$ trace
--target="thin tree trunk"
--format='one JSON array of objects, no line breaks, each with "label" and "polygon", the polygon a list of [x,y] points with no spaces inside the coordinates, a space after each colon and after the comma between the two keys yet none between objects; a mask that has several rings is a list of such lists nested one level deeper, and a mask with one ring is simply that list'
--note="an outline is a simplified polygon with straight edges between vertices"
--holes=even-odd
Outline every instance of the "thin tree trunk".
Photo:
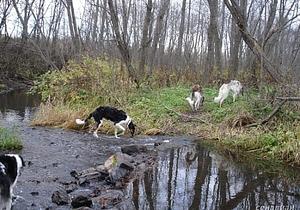
[{"label": "thin tree trunk", "polygon": [[144,20],[142,35],[141,43],[140,46],[141,46],[140,50],[140,54],[139,71],[139,76],[142,77],[144,76],[145,72],[146,54],[147,49],[150,43],[149,32],[149,28],[151,20],[152,8],[153,7],[152,0],[148,0],[146,7],[146,14]]},{"label": "thin tree trunk", "polygon": [[161,3],[156,22],[156,26],[155,28],[153,40],[151,53],[149,57],[149,69],[147,73],[146,79],[147,81],[149,77],[153,75],[152,74],[154,66],[154,62],[157,49],[157,47],[162,31],[163,26],[163,22],[166,11],[167,11],[170,4],[170,0],[162,0]]},{"label": "thin tree trunk", "polygon": [[119,25],[119,21],[116,9],[115,8],[113,1],[111,1],[109,0],[108,3],[110,14],[112,24],[112,28],[114,32],[117,44],[117,46],[121,54],[122,58],[126,65],[128,72],[129,76],[133,81],[136,85],[137,89],[140,86],[138,78],[137,79],[136,74],[131,62],[131,57],[128,46],[125,39],[124,40],[124,36],[121,36]]},{"label": "thin tree trunk", "polygon": [[224,0],[226,5],[230,12],[233,18],[238,26],[241,33],[244,41],[257,57],[257,59],[263,59],[263,64],[264,68],[268,73],[274,81],[280,83],[284,81],[284,79],[280,72],[279,68],[271,62],[264,52],[262,48],[258,42],[254,39],[248,31],[246,25],[245,19],[242,15],[237,4],[232,0]]},{"label": "thin tree trunk", "polygon": [[183,36],[185,29],[184,24],[185,26],[185,22],[186,0],[183,0],[182,3],[181,14],[181,18],[179,30],[178,42],[177,51],[177,58],[179,62],[182,52],[182,48]]}]

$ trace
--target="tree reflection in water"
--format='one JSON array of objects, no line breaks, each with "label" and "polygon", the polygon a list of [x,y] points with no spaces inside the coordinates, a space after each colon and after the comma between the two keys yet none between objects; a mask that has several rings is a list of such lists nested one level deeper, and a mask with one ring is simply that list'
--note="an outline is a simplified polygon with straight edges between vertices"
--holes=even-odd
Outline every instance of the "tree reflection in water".
[{"label": "tree reflection in water", "polygon": [[300,201],[298,189],[300,185],[293,183],[288,183],[279,177],[274,177],[270,178],[259,172],[255,172],[240,167],[232,162],[223,159],[222,156],[204,149],[200,144],[193,146],[185,146],[181,148],[175,148],[160,153],[158,164],[142,178],[132,183],[128,188],[128,192],[133,202],[136,209],[148,209],[152,210],[171,209],[187,209],[192,210],[201,209],[220,209],[224,210],[233,209],[255,209],[259,206],[281,205],[288,206],[300,206]]},{"label": "tree reflection in water", "polygon": [[16,90],[5,94],[1,94],[0,97],[0,117],[7,121],[15,122],[16,121],[29,121],[34,112],[34,109],[39,106],[40,102],[40,97],[36,95],[30,95],[26,94],[26,91],[22,90]]}]

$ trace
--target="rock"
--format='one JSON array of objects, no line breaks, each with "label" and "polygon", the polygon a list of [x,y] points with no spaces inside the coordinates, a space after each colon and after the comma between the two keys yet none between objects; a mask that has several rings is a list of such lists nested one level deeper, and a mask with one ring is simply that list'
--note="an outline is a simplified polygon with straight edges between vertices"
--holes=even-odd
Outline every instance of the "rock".
[{"label": "rock", "polygon": [[39,194],[39,192],[31,192],[30,194],[33,196],[38,196]]},{"label": "rock", "polygon": [[147,152],[147,147],[143,145],[125,145],[127,146],[122,146],[121,149],[122,153],[124,153],[130,155],[134,155],[134,154]]},{"label": "rock", "polygon": [[91,198],[89,198],[85,196],[80,195],[78,196],[73,199],[72,200],[71,204],[73,208],[86,207],[90,207],[92,206],[92,202]]},{"label": "rock", "polygon": [[93,191],[89,189],[79,189],[81,190],[77,190],[71,193],[70,192],[70,197],[71,195],[72,199],[78,197],[78,196],[91,197],[91,196],[93,193]]},{"label": "rock", "polygon": [[79,208],[74,209],[76,210],[91,210],[91,208],[87,207],[81,207]]},{"label": "rock", "polygon": [[78,177],[78,173],[74,170],[70,172],[70,174],[72,177],[77,178]]},{"label": "rock", "polygon": [[129,166],[132,166],[133,168],[133,164],[132,164],[134,161],[133,157],[130,156],[124,153],[117,152],[115,155],[113,155],[106,160],[104,164],[105,169],[108,171],[113,168],[120,167],[121,164],[123,163]]},{"label": "rock", "polygon": [[149,136],[154,135],[162,135],[163,134],[162,130],[155,128],[154,128],[147,130],[145,133],[145,135],[151,135]]},{"label": "rock", "polygon": [[134,170],[134,166],[132,164],[122,163],[121,163],[119,167],[127,170],[130,171]]},{"label": "rock", "polygon": [[71,184],[65,186],[65,189],[67,193],[69,193],[73,192],[73,191],[78,189],[77,185],[75,183],[71,183]]},{"label": "rock", "polygon": [[162,143],[160,142],[155,142],[154,145],[154,147],[160,146]]},{"label": "rock", "polygon": [[91,181],[94,180],[99,181],[103,181],[107,178],[109,174],[106,170],[102,170],[103,167],[104,169],[104,166],[100,167],[99,166],[95,168],[92,168],[85,170],[80,173],[79,180],[84,179]]},{"label": "rock", "polygon": [[78,182],[81,187],[85,187],[89,185],[90,184],[89,180],[88,180],[85,178],[79,178],[79,181]]},{"label": "rock", "polygon": [[105,169],[109,170],[110,169],[116,166],[117,164],[117,159],[116,155],[114,155],[110,156],[105,162],[104,165]]},{"label": "rock", "polygon": [[25,199],[19,196],[18,196],[13,200],[12,209],[13,210],[27,210],[29,209],[29,205],[27,204]]},{"label": "rock", "polygon": [[108,180],[112,183],[115,183],[120,179],[126,176],[132,171],[134,170],[134,158],[124,153],[121,153],[119,152],[117,153],[106,160],[104,166],[108,171],[110,180]]},{"label": "rock", "polygon": [[66,191],[64,190],[57,190],[59,191],[55,191],[52,195],[52,202],[57,204],[58,205],[65,205],[69,203],[69,197]]},{"label": "rock", "polygon": [[106,192],[102,192],[102,194],[100,196],[93,198],[94,203],[99,205],[102,209],[106,208],[110,208],[121,202],[125,195],[124,194],[121,190],[107,190]]},{"label": "rock", "polygon": [[115,183],[122,178],[126,177],[129,173],[129,170],[123,168],[117,167],[118,168],[114,168],[110,170],[110,179],[111,183]]}]

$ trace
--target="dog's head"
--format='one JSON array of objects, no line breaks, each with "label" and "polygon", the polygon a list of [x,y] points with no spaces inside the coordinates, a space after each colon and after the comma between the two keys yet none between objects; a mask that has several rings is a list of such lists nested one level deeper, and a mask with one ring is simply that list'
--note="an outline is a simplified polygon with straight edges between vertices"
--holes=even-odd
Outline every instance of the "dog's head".
[{"label": "dog's head", "polygon": [[202,92],[202,87],[198,84],[196,84],[192,86],[192,92],[197,92],[195,91]]},{"label": "dog's head", "polygon": [[135,132],[135,126],[133,122],[131,121],[128,125],[128,127],[130,131],[132,138],[134,136]]},{"label": "dog's head", "polygon": [[25,165],[25,164],[24,160],[22,156],[18,154],[6,154],[2,156],[1,155],[0,160],[1,158],[3,162],[2,162],[4,165],[7,164],[6,167],[10,165],[14,165],[14,163],[18,174],[20,174],[21,170]]}]

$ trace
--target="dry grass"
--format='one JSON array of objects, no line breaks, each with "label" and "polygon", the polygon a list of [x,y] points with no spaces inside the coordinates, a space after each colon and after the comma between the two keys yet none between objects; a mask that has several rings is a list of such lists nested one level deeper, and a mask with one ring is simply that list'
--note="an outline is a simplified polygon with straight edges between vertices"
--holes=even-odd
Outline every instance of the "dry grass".
[{"label": "dry grass", "polygon": [[[238,98],[236,102],[232,103],[232,97],[228,97],[222,107],[212,101],[217,94],[218,88],[207,87],[203,89],[205,100],[204,105],[198,113],[192,113],[185,99],[190,93],[190,85],[180,85],[180,79],[173,75],[155,73],[151,85],[152,89],[148,86],[142,86],[139,90],[133,89],[127,75],[121,72],[118,65],[114,67],[106,61],[86,59],[80,64],[73,63],[68,67],[68,71],[61,72],[54,72],[44,76],[37,84],[36,88],[42,95],[44,99],[50,98],[52,102],[43,104],[32,123],[33,125],[50,126],[56,126],[71,129],[90,129],[93,125],[83,127],[75,124],[75,118],[84,118],[98,106],[103,105],[115,106],[127,112],[134,120],[137,125],[137,134],[146,134],[151,135],[164,134],[171,135],[182,134],[199,136],[208,139],[216,139],[220,149],[244,155],[255,153],[261,158],[275,158],[293,164],[300,165],[299,154],[299,147],[300,127],[296,133],[297,122],[299,125],[300,114],[297,107],[289,108],[283,107],[281,111],[271,122],[264,126],[249,129],[242,127],[267,116],[272,110],[272,104],[265,100],[261,100],[257,91],[248,89],[243,96]],[[113,128],[110,123],[105,123],[100,133],[113,134]],[[274,89],[266,87],[266,95],[274,96]],[[192,117],[183,117],[187,115]]]}]

